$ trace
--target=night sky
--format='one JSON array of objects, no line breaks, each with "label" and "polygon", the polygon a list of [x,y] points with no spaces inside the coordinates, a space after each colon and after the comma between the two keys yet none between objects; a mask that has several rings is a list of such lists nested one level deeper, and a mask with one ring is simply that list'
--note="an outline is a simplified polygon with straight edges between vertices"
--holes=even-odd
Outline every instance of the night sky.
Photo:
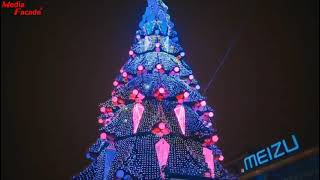
[{"label": "night sky", "polygon": [[[1,103],[2,107],[1,126],[1,179],[12,180],[57,180],[68,179],[88,165],[89,161],[84,158],[88,147],[98,139],[98,104],[110,98],[113,80],[128,57],[128,51],[133,41],[134,35],[146,5],[146,0],[105,0],[103,1],[73,1],[69,2],[47,1],[33,1],[26,5],[35,8],[44,6],[44,15],[36,17],[23,17],[10,15],[10,11],[1,9]],[[216,126],[220,135],[219,145],[222,149],[227,162],[253,150],[257,150],[283,138],[287,138],[295,132],[304,150],[318,145],[319,126],[319,12],[317,0],[300,1],[286,0],[222,0],[166,0],[171,17],[180,36],[180,41],[187,54],[187,62],[192,68],[201,85],[205,87],[219,64],[219,60],[234,41],[234,46],[212,85],[207,92],[208,104],[216,108]]]}]

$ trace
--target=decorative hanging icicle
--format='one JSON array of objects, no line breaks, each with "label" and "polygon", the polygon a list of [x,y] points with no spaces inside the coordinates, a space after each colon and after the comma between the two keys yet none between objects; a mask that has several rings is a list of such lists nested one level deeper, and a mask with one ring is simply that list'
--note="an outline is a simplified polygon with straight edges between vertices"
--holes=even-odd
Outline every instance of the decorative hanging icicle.
[{"label": "decorative hanging icicle", "polygon": [[212,150],[211,150],[207,148],[203,147],[203,154],[205,158],[205,162],[207,163],[208,167],[210,170],[211,179],[212,177],[213,179],[215,175],[214,170],[215,172],[214,167],[214,159]]},{"label": "decorative hanging icicle", "polygon": [[133,109],[133,132],[134,134],[137,133],[137,130],[139,126],[141,118],[142,118],[142,115],[144,111],[144,106],[142,104],[139,103],[135,104],[135,105]]},{"label": "decorative hanging icicle", "polygon": [[179,123],[180,128],[183,135],[184,134],[185,136],[185,108],[181,105],[177,105],[175,109],[174,110]]},{"label": "decorative hanging icicle", "polygon": [[166,178],[165,177],[163,170],[166,165],[167,165],[169,154],[170,146],[165,139],[162,138],[157,142],[155,146],[158,162],[160,168],[162,179]]}]

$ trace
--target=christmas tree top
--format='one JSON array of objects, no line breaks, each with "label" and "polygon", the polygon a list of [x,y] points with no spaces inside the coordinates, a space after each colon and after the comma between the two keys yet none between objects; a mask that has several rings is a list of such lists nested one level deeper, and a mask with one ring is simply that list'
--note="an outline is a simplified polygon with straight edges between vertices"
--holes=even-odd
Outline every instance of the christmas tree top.
[{"label": "christmas tree top", "polygon": [[145,31],[149,36],[152,32],[157,24],[159,30],[164,34],[168,34],[168,30],[173,29],[174,25],[170,20],[170,16],[167,13],[168,7],[161,1],[163,0],[148,0],[148,6],[144,15],[143,14],[143,19],[140,23],[139,26],[141,30],[145,30]]}]

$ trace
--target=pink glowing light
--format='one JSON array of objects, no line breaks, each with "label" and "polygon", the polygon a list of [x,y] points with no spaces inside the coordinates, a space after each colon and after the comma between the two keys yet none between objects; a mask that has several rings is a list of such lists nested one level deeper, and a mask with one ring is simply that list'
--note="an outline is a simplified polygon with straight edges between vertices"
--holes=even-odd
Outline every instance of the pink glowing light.
[{"label": "pink glowing light", "polygon": [[100,118],[99,117],[98,122],[99,124],[103,124],[104,122],[104,120]]},{"label": "pink glowing light", "polygon": [[185,135],[185,108],[181,105],[177,105],[175,109],[174,109],[176,117],[177,117],[182,133],[183,134]]},{"label": "pink glowing light", "polygon": [[140,71],[144,70],[144,68],[141,64],[140,66],[139,64],[138,69]]},{"label": "pink glowing light", "polygon": [[127,77],[128,75],[128,73],[127,72],[123,72],[122,75],[123,77]]},{"label": "pink glowing light", "polygon": [[142,116],[142,115],[144,111],[144,106],[142,104],[138,103],[134,105],[133,112],[133,131],[134,135],[136,133],[140,123]]},{"label": "pink glowing light", "polygon": [[155,145],[156,152],[157,156],[158,162],[160,169],[162,169],[162,167],[167,165],[169,155],[170,147],[170,146],[165,139],[160,139]]},{"label": "pink glowing light", "polygon": [[118,86],[119,84],[119,82],[118,81],[114,81],[113,84],[114,86]]},{"label": "pink glowing light", "polygon": [[201,103],[201,106],[206,106],[206,101],[201,101],[200,105]]},{"label": "pink glowing light", "polygon": [[185,92],[184,94],[184,98],[188,98],[190,95],[190,93],[189,92]]},{"label": "pink glowing light", "polygon": [[100,110],[100,112],[105,113],[106,112],[106,108],[105,107],[101,107]]},{"label": "pink glowing light", "polygon": [[212,136],[212,140],[214,143],[218,142],[219,138],[217,135],[213,135],[215,136]]},{"label": "pink glowing light", "polygon": [[165,93],[165,89],[163,88],[159,88],[159,93],[164,94]]},{"label": "pink glowing light", "polygon": [[213,117],[214,115],[214,113],[213,112],[209,112],[208,115],[209,117]]},{"label": "pink glowing light", "polygon": [[174,70],[177,74],[180,70],[180,68],[179,67],[175,67]]},{"label": "pink glowing light", "polygon": [[158,125],[159,129],[163,130],[164,128],[165,130],[165,123],[161,123]]},{"label": "pink glowing light", "polygon": [[208,167],[210,170],[211,177],[214,178],[215,175],[214,170],[214,161],[213,154],[212,150],[211,150],[207,148],[203,147],[203,154],[205,158],[205,162],[207,163]]},{"label": "pink glowing light", "polygon": [[160,64],[159,64],[155,67],[159,70],[162,69],[162,65]]},{"label": "pink glowing light", "polygon": [[117,102],[118,100],[118,98],[114,96],[113,98],[112,96],[112,102]]},{"label": "pink glowing light", "polygon": [[198,86],[200,85],[196,85],[195,89],[196,88],[198,90],[202,87]]},{"label": "pink glowing light", "polygon": [[189,79],[192,80],[194,79],[194,75],[189,75]]},{"label": "pink glowing light", "polygon": [[224,156],[220,155],[218,159],[219,161],[223,161],[224,160]]},{"label": "pink glowing light", "polygon": [[131,50],[129,52],[130,57],[131,56],[135,53]]},{"label": "pink glowing light", "polygon": [[104,140],[107,139],[107,134],[105,133],[101,133],[100,135],[100,139]]},{"label": "pink glowing light", "polygon": [[162,45],[160,43],[156,43],[156,47],[158,48]]},{"label": "pink glowing light", "polygon": [[133,96],[134,95],[138,95],[139,93],[139,91],[135,89],[132,91]]}]

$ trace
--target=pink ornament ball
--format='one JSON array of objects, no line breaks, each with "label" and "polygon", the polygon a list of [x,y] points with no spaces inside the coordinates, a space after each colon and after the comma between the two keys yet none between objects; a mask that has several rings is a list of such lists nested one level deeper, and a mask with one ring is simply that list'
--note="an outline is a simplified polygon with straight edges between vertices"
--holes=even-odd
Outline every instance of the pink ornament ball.
[{"label": "pink ornament ball", "polygon": [[196,85],[196,89],[199,90],[200,88],[200,86],[198,85]]},{"label": "pink ornament ball", "polygon": [[156,43],[156,47],[158,48],[162,45],[160,43]]},{"label": "pink ornament ball", "polygon": [[194,79],[194,75],[189,75],[189,79],[192,80]]},{"label": "pink ornament ball", "polygon": [[159,88],[159,93],[163,94],[165,91],[165,89],[163,88]]},{"label": "pink ornament ball", "polygon": [[224,160],[224,156],[220,155],[218,159],[220,160],[218,161],[223,161]]},{"label": "pink ornament ball", "polygon": [[214,143],[218,142],[219,138],[217,135],[213,135],[215,136],[212,136],[212,140]]},{"label": "pink ornament ball", "polygon": [[162,69],[162,65],[160,64],[159,64],[155,67],[159,70]]},{"label": "pink ornament ball", "polygon": [[105,123],[104,122],[104,120],[100,118],[99,120],[98,118],[98,123],[101,124]]},{"label": "pink ornament ball", "polygon": [[190,93],[189,92],[185,92],[184,94],[184,98],[188,98],[190,95]]},{"label": "pink ornament ball", "polygon": [[112,96],[112,102],[117,102],[118,100],[118,98],[114,96],[113,98]]},{"label": "pink ornament ball", "polygon": [[138,95],[139,93],[140,92],[136,89],[135,88],[132,92],[133,95]]},{"label": "pink ornament ball", "polygon": [[128,76],[127,72],[123,72],[122,75],[123,77],[127,77]]},{"label": "pink ornament ball", "polygon": [[107,134],[105,133],[101,133],[100,135],[100,139],[104,140],[107,139]]},{"label": "pink ornament ball", "polygon": [[158,125],[159,129],[163,130],[164,128],[165,130],[165,123],[161,123]]},{"label": "pink ornament ball", "polygon": [[105,113],[106,112],[106,108],[105,107],[101,107],[100,110],[100,112]]},{"label": "pink ornament ball", "polygon": [[139,64],[138,69],[140,71],[144,70],[144,68],[141,64],[140,66]]},{"label": "pink ornament ball", "polygon": [[213,112],[209,112],[208,115],[209,117],[213,117],[214,115],[214,113]]},{"label": "pink ornament ball", "polygon": [[201,101],[200,105],[201,103],[201,106],[206,106],[206,101]]},{"label": "pink ornament ball", "polygon": [[177,74],[180,70],[180,68],[179,67],[175,67],[174,70]]},{"label": "pink ornament ball", "polygon": [[131,56],[135,53],[131,50],[129,52],[130,57]]},{"label": "pink ornament ball", "polygon": [[118,86],[119,84],[119,82],[118,81],[114,81],[113,84],[114,86]]}]

